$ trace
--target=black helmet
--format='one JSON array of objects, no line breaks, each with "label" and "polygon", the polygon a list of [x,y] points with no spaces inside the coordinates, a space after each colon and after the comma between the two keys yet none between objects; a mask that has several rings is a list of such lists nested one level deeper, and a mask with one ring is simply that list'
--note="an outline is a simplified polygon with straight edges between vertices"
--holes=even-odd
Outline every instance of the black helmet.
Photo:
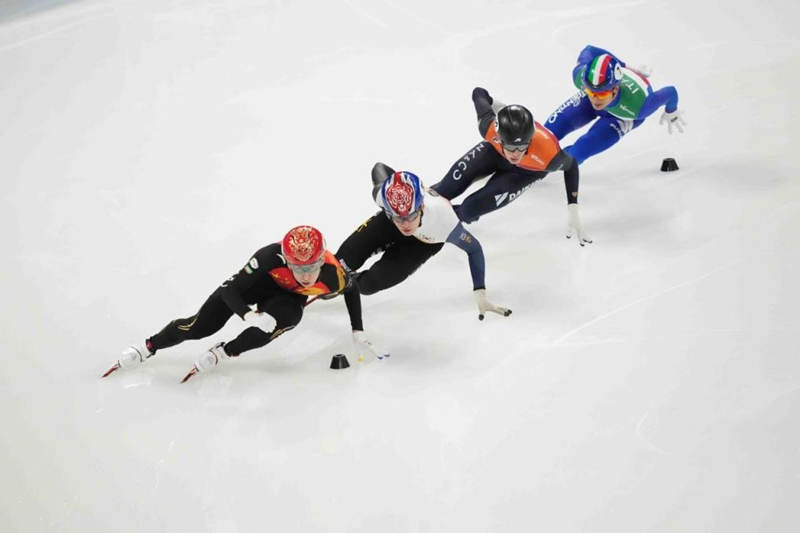
[{"label": "black helmet", "polygon": [[520,105],[509,105],[500,109],[497,115],[496,124],[496,128],[503,145],[509,147],[520,147],[529,145],[534,133],[534,121],[532,113],[526,108]]}]

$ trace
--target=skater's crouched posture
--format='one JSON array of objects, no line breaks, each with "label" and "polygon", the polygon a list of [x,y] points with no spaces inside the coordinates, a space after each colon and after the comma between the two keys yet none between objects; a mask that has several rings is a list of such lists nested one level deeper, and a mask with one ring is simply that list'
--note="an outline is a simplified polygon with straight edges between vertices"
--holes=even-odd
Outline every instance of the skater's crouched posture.
[{"label": "skater's crouched posture", "polygon": [[[491,312],[504,316],[510,315],[510,310],[491,303],[486,297],[484,253],[480,243],[460,222],[449,201],[423,186],[419,177],[408,171],[396,171],[382,163],[376,163],[372,170],[373,200],[382,209],[361,225],[342,243],[335,255],[352,275],[352,282],[344,295],[352,326],[355,343],[359,354],[372,353],[380,359],[388,355],[388,351],[377,347],[365,338],[364,333],[360,295],[370,295],[397,285],[406,279],[429,259],[440,251],[446,242],[461,248],[467,255],[479,319],[483,320],[486,313]],[[359,271],[369,257],[380,254],[380,258],[367,269]]]},{"label": "skater's crouched posture", "polygon": [[347,287],[347,275],[335,256],[326,249],[323,237],[319,230],[310,226],[299,226],[290,230],[281,242],[268,245],[257,251],[241,270],[227,280],[210,295],[195,315],[170,321],[163,329],[140,344],[129,347],[105,376],[120,368],[135,366],[144,362],[159,350],[173,346],[187,340],[201,339],[218,332],[234,314],[243,320],[245,329],[233,340],[216,344],[201,355],[184,381],[196,373],[212,368],[228,357],[235,357],[247,351],[264,346],[283,333],[295,327],[300,321],[309,296],[335,295]]}]

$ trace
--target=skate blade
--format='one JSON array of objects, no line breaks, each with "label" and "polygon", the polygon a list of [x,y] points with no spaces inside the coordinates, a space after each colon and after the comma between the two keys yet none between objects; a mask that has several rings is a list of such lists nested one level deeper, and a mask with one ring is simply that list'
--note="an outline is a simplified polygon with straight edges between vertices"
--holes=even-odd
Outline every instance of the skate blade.
[{"label": "skate blade", "polygon": [[193,368],[181,381],[181,383],[185,383],[187,381],[192,377],[198,373],[198,372],[197,368]]},{"label": "skate blade", "polygon": [[101,379],[106,377],[120,368],[121,368],[119,364],[120,363],[115,363],[110,369],[103,374],[102,373]]}]

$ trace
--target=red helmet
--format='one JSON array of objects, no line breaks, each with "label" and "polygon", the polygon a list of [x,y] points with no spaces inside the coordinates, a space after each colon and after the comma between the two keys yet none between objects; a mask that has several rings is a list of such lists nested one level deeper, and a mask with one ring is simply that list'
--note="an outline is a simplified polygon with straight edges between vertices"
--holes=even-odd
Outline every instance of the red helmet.
[{"label": "red helmet", "polygon": [[324,261],[325,249],[325,241],[320,231],[311,226],[302,225],[293,228],[285,235],[281,246],[283,256],[289,266],[311,267],[314,268],[321,266]]}]

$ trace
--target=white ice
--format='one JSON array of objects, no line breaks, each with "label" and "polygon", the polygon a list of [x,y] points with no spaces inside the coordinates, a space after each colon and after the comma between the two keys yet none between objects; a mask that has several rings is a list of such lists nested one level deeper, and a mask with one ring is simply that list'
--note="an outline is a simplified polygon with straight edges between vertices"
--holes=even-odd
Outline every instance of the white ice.
[{"label": "white ice", "polygon": [[[0,354],[0,527],[3,531],[558,532],[796,532],[800,491],[800,365],[798,343],[800,191],[798,165],[800,63],[797,2],[598,0],[551,2],[345,0],[341,1],[237,0],[6,0],[0,3],[0,230],[2,238],[2,350]],[[569,77],[577,52],[588,43],[608,48],[633,65],[652,65],[654,86],[676,85],[688,125],[684,135],[668,135],[655,116],[609,151],[587,161],[581,170],[581,214],[594,243],[584,249],[564,237],[567,215],[561,174],[551,175],[509,206],[471,225],[487,252],[489,296],[515,313],[478,322],[464,254],[449,246],[403,284],[364,300],[366,329],[394,355],[337,372],[327,368],[332,354],[352,350],[343,300],[314,303],[295,332],[183,385],[177,382],[204,348],[237,335],[242,324],[234,318],[218,335],[161,352],[141,368],[98,379],[124,347],[158,331],[169,319],[191,315],[214,288],[242,266],[252,252],[301,222],[320,226],[332,250],[375,210],[369,194],[369,171],[375,160],[415,171],[431,184],[478,139],[470,93],[479,84],[503,101],[527,104],[540,121],[575,91]],[[679,172],[659,172],[663,157],[677,158]]]}]

